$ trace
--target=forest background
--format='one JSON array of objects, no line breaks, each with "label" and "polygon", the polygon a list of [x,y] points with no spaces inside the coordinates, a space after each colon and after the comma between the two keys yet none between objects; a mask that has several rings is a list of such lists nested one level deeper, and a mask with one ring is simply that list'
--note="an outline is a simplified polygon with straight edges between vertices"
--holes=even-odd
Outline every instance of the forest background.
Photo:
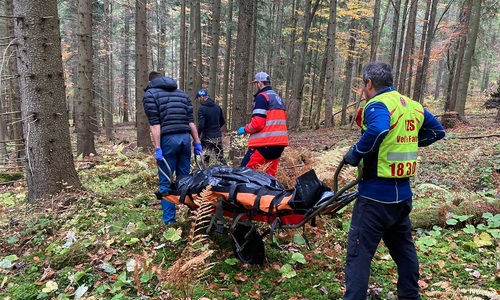
[{"label": "forest background", "polygon": [[[340,140],[350,141],[356,133],[350,130],[354,113],[363,104],[361,66],[370,60],[381,60],[393,65],[397,90],[424,104],[440,117],[447,128],[461,128],[498,87],[500,64],[498,58],[499,6],[496,0],[330,1],[321,0],[229,1],[105,1],[8,0],[0,3],[0,46],[2,57],[0,68],[0,155],[5,191],[2,197],[7,208],[2,219],[19,224],[12,216],[11,205],[28,202],[34,206],[50,203],[59,192],[88,190],[90,177],[85,170],[94,168],[110,149],[134,150],[140,159],[143,151],[150,156],[151,143],[148,124],[142,109],[142,98],[149,70],[159,70],[176,79],[180,87],[193,98],[198,89],[207,88],[210,94],[223,108],[228,120],[225,130],[225,146],[232,163],[237,164],[243,143],[230,132],[249,121],[254,91],[248,83],[257,71],[270,73],[273,86],[283,97],[287,105],[289,131],[300,140],[293,148],[331,150]],[[493,124],[488,155],[493,158],[489,167],[481,166],[491,178],[485,191],[494,191],[498,149],[498,129]],[[304,155],[291,152],[288,178],[300,174],[293,167],[304,162]],[[309,138],[324,133],[320,147]],[[494,104],[497,111],[490,121],[500,122],[500,107]],[[470,126],[471,130],[480,131],[492,125],[482,123],[481,127]],[[134,134],[123,135],[122,130],[131,126]],[[481,107],[481,115],[490,116]],[[19,242],[14,239],[8,249]]]}]

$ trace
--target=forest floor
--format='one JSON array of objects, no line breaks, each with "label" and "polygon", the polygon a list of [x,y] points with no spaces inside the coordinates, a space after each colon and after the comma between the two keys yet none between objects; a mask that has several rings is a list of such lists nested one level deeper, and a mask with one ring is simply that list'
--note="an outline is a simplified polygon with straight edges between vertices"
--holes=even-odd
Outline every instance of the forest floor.
[{"label": "forest floor", "polygon": [[[273,241],[267,235],[263,238],[266,255],[263,266],[246,264],[235,259],[230,238],[211,232],[205,238],[200,231],[193,231],[201,219],[200,213],[192,215],[185,206],[179,205],[177,226],[166,228],[161,220],[161,208],[153,193],[157,188],[157,172],[153,156],[134,149],[135,131],[132,124],[117,124],[115,131],[116,141],[111,145],[98,136],[98,156],[75,160],[84,191],[62,193],[36,205],[25,204],[26,185],[23,180],[0,185],[0,299],[287,299],[341,299],[344,288],[343,265],[352,203],[333,217],[319,217],[316,228],[306,224],[305,230],[311,249],[307,248],[301,229],[278,230]],[[448,130],[446,138],[419,151],[419,174],[413,179],[414,209],[411,215],[420,263],[420,286],[423,299],[500,299],[500,125],[493,123],[495,112],[483,110],[479,100],[470,104],[470,113],[453,128]],[[333,175],[344,153],[359,137],[359,129],[355,125],[290,133],[291,141],[283,156],[276,178],[288,188],[293,188],[296,177],[313,168],[321,180],[331,187]],[[373,260],[369,291],[370,299],[396,299],[397,268],[382,242]],[[227,132],[224,139],[226,150],[237,148],[235,153],[243,153],[246,139]],[[341,172],[340,185],[355,179],[355,169],[348,167]],[[270,228],[266,222],[256,222],[260,233]],[[237,167],[241,157],[235,157],[229,164]]]}]

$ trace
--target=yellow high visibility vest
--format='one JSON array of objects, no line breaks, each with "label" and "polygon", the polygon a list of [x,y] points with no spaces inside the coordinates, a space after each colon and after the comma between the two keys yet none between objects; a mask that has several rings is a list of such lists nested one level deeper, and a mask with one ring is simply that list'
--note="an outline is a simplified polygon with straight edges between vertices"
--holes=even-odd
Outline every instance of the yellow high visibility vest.
[{"label": "yellow high visibility vest", "polygon": [[424,110],[421,104],[407,97],[400,94],[396,91],[390,91],[376,96],[368,101],[363,111],[362,122],[363,131],[367,129],[365,118],[366,109],[374,102],[381,102],[385,104],[390,114],[390,127],[389,132],[380,145],[378,152],[377,171],[377,176],[383,178],[407,178],[415,175],[417,166],[418,142],[418,133],[424,121]]}]

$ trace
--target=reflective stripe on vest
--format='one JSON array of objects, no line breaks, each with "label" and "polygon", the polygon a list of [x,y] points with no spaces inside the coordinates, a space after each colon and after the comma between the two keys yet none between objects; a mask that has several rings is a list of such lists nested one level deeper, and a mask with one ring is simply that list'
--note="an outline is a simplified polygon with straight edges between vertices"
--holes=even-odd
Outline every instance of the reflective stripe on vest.
[{"label": "reflective stripe on vest", "polygon": [[248,147],[280,146],[288,146],[288,142],[289,144],[286,122],[286,109],[280,96],[274,90],[269,90],[258,94],[264,96],[268,102],[268,109],[265,113],[260,110],[254,110],[253,114],[257,113],[262,115],[266,115],[266,122],[264,127],[258,132],[250,135],[248,143]]},{"label": "reflective stripe on vest", "polygon": [[377,176],[384,178],[407,178],[415,175],[417,165],[418,143],[418,132],[422,125],[424,118],[424,111],[421,104],[402,95],[395,91],[391,91],[376,96],[369,101],[364,107],[362,124],[365,131],[367,128],[365,117],[366,109],[371,103],[380,102],[385,104],[390,113],[390,128],[388,133],[380,145],[378,152],[377,171]]}]

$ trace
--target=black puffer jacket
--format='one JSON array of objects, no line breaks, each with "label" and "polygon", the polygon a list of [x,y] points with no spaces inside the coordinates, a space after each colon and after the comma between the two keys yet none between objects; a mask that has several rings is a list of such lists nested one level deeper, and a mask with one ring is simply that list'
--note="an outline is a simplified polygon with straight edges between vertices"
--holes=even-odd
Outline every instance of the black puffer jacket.
[{"label": "black puffer jacket", "polygon": [[160,77],[151,81],[145,91],[143,99],[144,108],[150,125],[161,125],[161,134],[170,134],[175,133],[190,132],[189,122],[194,122],[193,113],[193,107],[188,95],[183,91],[177,88],[177,84],[175,80],[169,77]]},{"label": "black puffer jacket", "polygon": [[217,138],[222,136],[221,128],[225,123],[225,119],[222,110],[219,105],[209,98],[205,102],[201,103],[201,105],[198,111],[198,132],[201,139],[206,140],[213,138]]}]

